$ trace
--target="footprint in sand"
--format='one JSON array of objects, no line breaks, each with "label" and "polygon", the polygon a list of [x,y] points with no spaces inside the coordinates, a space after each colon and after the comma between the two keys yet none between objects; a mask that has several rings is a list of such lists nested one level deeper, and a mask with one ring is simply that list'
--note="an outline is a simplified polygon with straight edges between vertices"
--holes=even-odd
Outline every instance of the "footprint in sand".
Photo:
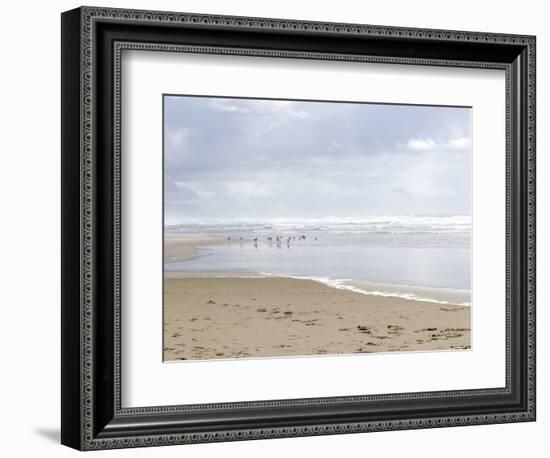
[{"label": "footprint in sand", "polygon": [[454,308],[449,308],[441,307],[440,310],[446,312],[456,312],[461,311],[465,309],[465,307],[458,307],[458,306]]},{"label": "footprint in sand", "polygon": [[400,331],[404,330],[404,328],[397,325],[389,325],[387,326],[388,332],[387,330],[388,334],[396,335],[400,335],[401,333]]},{"label": "footprint in sand", "polygon": [[448,333],[444,334],[447,339],[452,338],[458,338],[464,336],[464,334],[462,333],[457,332],[455,333]]}]

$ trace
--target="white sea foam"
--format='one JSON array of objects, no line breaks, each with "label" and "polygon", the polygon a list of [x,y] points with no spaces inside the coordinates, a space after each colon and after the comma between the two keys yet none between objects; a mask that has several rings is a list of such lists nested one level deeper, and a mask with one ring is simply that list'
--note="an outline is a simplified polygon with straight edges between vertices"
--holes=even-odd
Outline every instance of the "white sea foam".
[{"label": "white sea foam", "polygon": [[310,232],[326,232],[332,234],[374,234],[378,233],[401,234],[468,234],[471,230],[471,217],[467,215],[441,215],[437,216],[415,215],[403,215],[399,216],[338,217],[310,218],[279,218],[262,220],[248,219],[210,221],[206,222],[190,221],[184,223],[167,225],[165,229],[169,232],[176,232],[203,231],[207,233],[220,233],[235,232],[252,233],[260,235],[274,233],[292,233],[297,231]]},{"label": "white sea foam", "polygon": [[[367,289],[356,286],[353,280],[349,279],[333,279],[326,277],[311,277],[287,275],[278,275],[265,272],[261,272],[261,276],[274,277],[281,277],[314,281],[336,289],[346,290],[362,294],[376,296],[401,298],[406,300],[428,302],[445,305],[465,306],[469,306],[471,302],[463,301],[458,301],[452,297],[462,297],[470,293],[465,290],[459,290],[440,288],[427,288],[402,285],[397,285],[379,284],[368,282],[362,282],[373,287],[372,289]],[[381,290],[385,287],[390,290]],[[436,298],[429,296],[439,296]]]}]

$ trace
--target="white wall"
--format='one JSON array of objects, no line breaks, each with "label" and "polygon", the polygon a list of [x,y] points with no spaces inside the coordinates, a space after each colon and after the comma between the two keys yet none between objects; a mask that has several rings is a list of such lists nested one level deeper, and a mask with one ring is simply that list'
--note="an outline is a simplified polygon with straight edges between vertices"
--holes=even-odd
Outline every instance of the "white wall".
[{"label": "white wall", "polygon": [[[65,0],[54,2],[6,2],[2,5],[0,93],[0,194],[1,198],[0,247],[1,285],[0,354],[2,358],[0,385],[0,450],[6,456],[30,456],[34,452],[43,456],[69,456],[77,453],[58,445],[59,411],[59,309],[60,293],[59,276],[60,110],[60,12],[78,6],[78,2]],[[325,1],[278,0],[266,2],[243,0],[130,0],[98,1],[94,4],[104,6],[302,19],[529,34],[538,36],[538,178],[538,277],[539,281],[538,308],[538,387],[538,422],[534,423],[289,439],[105,452],[110,456],[174,456],[184,453],[190,457],[233,456],[243,457],[313,455],[328,456],[350,454],[417,457],[466,457],[489,451],[493,456],[508,457],[531,453],[540,456],[536,449],[548,444],[545,436],[550,426],[550,398],[543,386],[548,385],[548,354],[550,339],[544,329],[550,322],[547,306],[550,300],[547,233],[550,229],[548,216],[550,163],[546,151],[550,148],[548,131],[543,129],[550,121],[550,96],[544,82],[550,80],[548,13],[544,11],[544,2],[534,0],[514,1],[504,0],[483,2],[472,0],[449,2],[421,0],[411,1],[360,2],[351,0]]]}]

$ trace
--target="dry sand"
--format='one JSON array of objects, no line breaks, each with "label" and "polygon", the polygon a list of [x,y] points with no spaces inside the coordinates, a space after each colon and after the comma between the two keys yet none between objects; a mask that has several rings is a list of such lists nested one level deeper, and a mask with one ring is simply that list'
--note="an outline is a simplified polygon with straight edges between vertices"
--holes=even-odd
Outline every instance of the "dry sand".
[{"label": "dry sand", "polygon": [[[316,281],[276,277],[264,278],[166,277],[165,282],[164,337],[164,360],[222,359],[227,358],[338,354],[403,351],[423,351],[465,349],[470,348],[470,307],[448,305],[390,297],[373,296],[329,287]],[[180,252],[182,256],[193,256],[193,244],[191,250]]]}]

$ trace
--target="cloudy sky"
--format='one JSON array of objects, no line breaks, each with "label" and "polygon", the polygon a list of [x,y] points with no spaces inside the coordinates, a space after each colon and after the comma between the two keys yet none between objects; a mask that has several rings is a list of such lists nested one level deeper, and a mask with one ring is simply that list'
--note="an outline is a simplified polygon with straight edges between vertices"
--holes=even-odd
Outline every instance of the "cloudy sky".
[{"label": "cloudy sky", "polygon": [[236,218],[264,218],[436,214],[470,214],[471,194],[471,109],[465,108],[345,103],[278,101],[178,96],[165,96],[165,223]]}]

